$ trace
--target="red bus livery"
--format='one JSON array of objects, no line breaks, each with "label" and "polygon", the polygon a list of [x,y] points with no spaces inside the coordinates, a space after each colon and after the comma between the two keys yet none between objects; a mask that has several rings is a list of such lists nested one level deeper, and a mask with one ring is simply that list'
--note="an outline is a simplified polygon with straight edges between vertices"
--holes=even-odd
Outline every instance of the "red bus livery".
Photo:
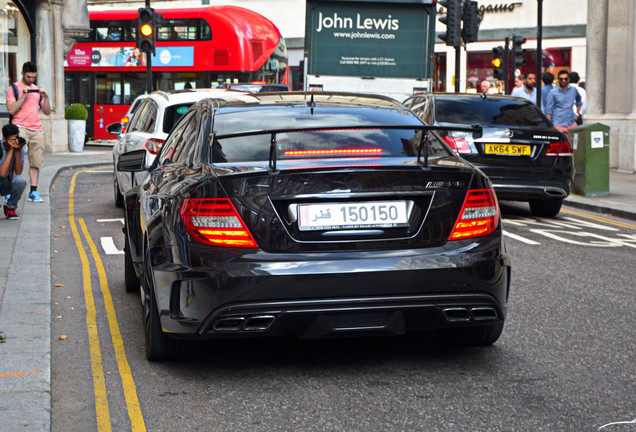
[{"label": "red bus livery", "polygon": [[[288,84],[288,62],[285,42],[276,26],[265,17],[248,9],[232,6],[208,6],[199,8],[157,9],[164,17],[164,26],[157,30],[156,54],[152,56],[153,89],[166,90],[193,88],[206,88],[238,82],[261,81],[269,83]],[[78,41],[67,54],[65,65],[65,93],[67,103],[81,103],[89,107],[88,136],[94,139],[112,139],[105,129],[108,124],[121,120],[136,97],[146,92],[146,54],[136,49],[137,9],[95,11],[89,12],[91,32],[87,38]]]}]

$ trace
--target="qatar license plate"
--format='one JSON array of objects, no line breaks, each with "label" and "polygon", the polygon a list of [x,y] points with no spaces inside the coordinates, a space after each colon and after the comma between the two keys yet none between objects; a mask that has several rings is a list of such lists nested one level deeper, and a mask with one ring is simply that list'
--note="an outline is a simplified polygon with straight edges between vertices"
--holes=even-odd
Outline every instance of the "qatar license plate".
[{"label": "qatar license plate", "polygon": [[321,230],[337,230],[371,228],[389,228],[406,226],[408,221],[408,201],[383,201],[378,202],[333,203],[319,204],[298,204],[298,222],[300,231]]},{"label": "qatar license plate", "polygon": [[531,156],[531,146],[527,145],[501,144],[491,144],[487,143],[489,144],[485,144],[484,150],[486,154],[508,155],[519,156]]}]

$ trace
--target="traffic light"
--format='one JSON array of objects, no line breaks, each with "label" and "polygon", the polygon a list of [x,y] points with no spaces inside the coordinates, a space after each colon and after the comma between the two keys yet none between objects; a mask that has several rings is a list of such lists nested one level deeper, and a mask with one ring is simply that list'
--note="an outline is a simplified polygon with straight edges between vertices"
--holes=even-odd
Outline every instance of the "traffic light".
[{"label": "traffic light", "polygon": [[526,50],[521,47],[527,41],[521,36],[514,35],[512,39],[513,45],[512,49],[513,59],[513,67],[516,69],[521,69],[525,65],[526,61],[524,57]]},{"label": "traffic light", "polygon": [[463,3],[462,16],[463,25],[462,28],[462,39],[466,42],[474,42],[478,40],[479,23],[478,2],[476,1],[468,0]]},{"label": "traffic light", "polygon": [[492,49],[492,58],[491,62],[493,71],[493,78],[500,80],[504,80],[506,74],[504,68],[504,58],[505,52],[503,46],[497,46]]},{"label": "traffic light", "polygon": [[143,52],[155,54],[156,34],[155,12],[153,8],[148,7],[138,8],[137,44],[135,45]]},{"label": "traffic light", "polygon": [[447,46],[460,47],[462,38],[461,29],[461,10],[460,8],[461,0],[447,0],[438,2],[439,5],[446,8],[446,15],[438,19],[440,22],[446,25],[446,30],[445,34],[441,35],[440,39],[446,43]]}]

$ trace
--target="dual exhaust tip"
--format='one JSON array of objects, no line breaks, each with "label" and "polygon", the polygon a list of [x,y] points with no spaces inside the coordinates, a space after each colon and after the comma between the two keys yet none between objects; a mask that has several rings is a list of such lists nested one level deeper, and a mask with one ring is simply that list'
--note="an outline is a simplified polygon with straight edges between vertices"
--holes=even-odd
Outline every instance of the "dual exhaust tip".
[{"label": "dual exhaust tip", "polygon": [[444,317],[448,322],[464,322],[487,321],[499,319],[496,309],[491,306],[454,306],[452,307],[442,307],[441,310]]},{"label": "dual exhaust tip", "polygon": [[216,320],[211,328],[215,332],[256,332],[268,330],[274,322],[276,318],[274,315],[250,315],[246,316],[223,317]]}]

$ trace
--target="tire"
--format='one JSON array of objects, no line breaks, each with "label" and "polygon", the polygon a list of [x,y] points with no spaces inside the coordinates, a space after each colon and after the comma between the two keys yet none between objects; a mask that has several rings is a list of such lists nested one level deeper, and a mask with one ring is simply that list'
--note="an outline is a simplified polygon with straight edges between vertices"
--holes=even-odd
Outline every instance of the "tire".
[{"label": "tire", "polygon": [[504,325],[504,321],[500,321],[493,324],[479,326],[443,329],[437,331],[438,339],[441,343],[448,345],[465,347],[476,346],[485,346],[493,344],[498,340],[502,333]]},{"label": "tire", "polygon": [[115,206],[119,208],[123,208],[124,204],[124,197],[122,193],[120,192],[117,177],[115,173],[114,178],[114,198]]},{"label": "tire", "polygon": [[143,306],[144,329],[145,343],[145,355],[148,361],[161,361],[178,359],[183,357],[184,353],[184,345],[179,341],[169,338],[163,333],[154,292],[154,287],[152,279],[150,260],[146,254],[145,265],[145,269],[143,279],[145,298]]},{"label": "tire", "polygon": [[561,207],[563,203],[563,199],[550,199],[548,200],[533,200],[529,202],[531,212],[533,216],[546,217],[555,217],[560,211]]},{"label": "tire", "polygon": [[129,243],[128,236],[129,235],[125,234],[125,239],[124,258],[125,264],[124,268],[125,274],[125,291],[131,293],[138,292],[140,287],[140,281],[135,271],[133,263]]}]

